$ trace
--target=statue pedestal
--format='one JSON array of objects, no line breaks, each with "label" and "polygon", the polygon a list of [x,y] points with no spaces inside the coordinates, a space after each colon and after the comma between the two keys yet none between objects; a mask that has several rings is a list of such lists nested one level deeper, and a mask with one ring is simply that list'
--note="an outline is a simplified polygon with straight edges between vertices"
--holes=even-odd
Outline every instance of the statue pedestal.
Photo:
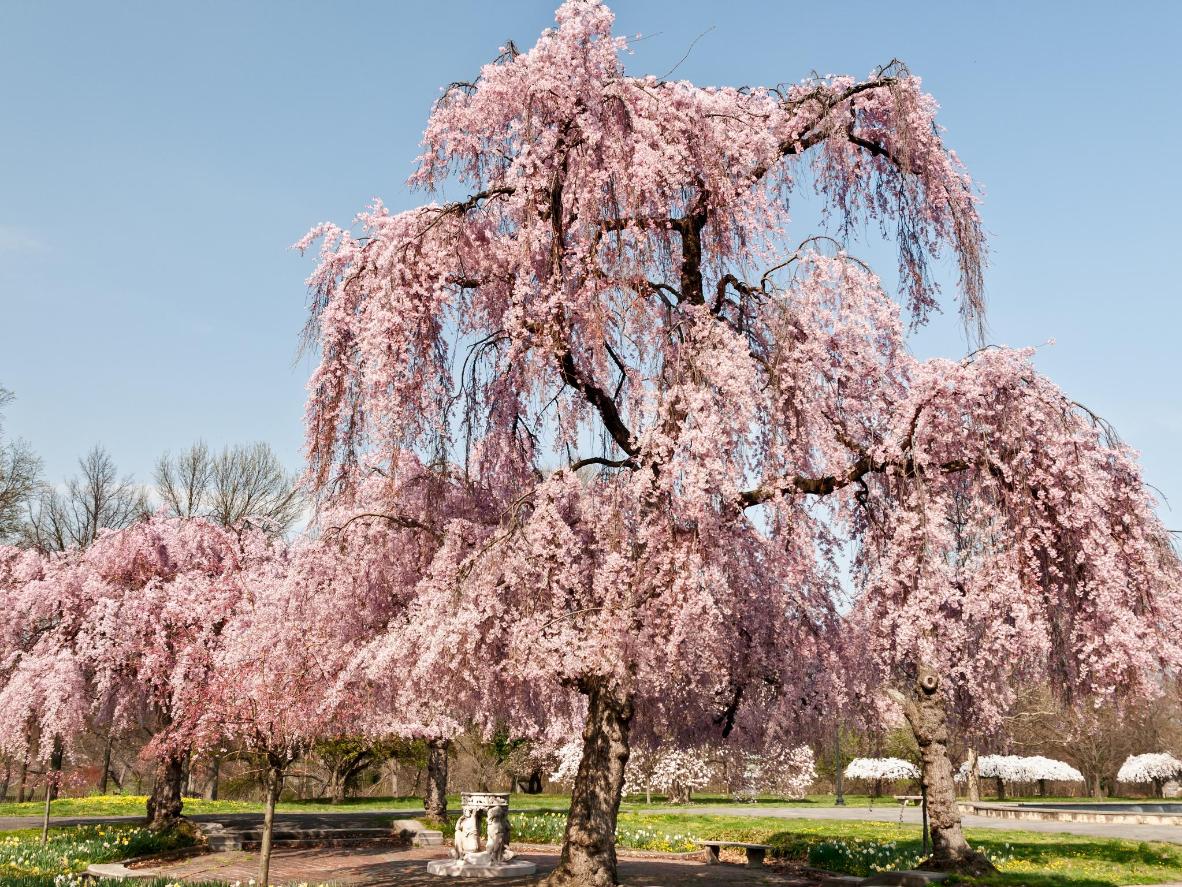
[{"label": "statue pedestal", "polygon": [[480,863],[454,859],[443,859],[430,861],[427,866],[428,874],[464,878],[499,878],[531,875],[536,873],[537,868],[534,863],[518,859],[497,863]]}]

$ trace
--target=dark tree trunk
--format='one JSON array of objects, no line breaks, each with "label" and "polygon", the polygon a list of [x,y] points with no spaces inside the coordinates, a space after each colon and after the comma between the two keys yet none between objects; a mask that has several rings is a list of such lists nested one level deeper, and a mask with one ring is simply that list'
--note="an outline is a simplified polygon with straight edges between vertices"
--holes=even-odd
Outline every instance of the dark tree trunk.
[{"label": "dark tree trunk", "polygon": [[209,765],[209,773],[204,787],[203,796],[205,800],[218,800],[220,769],[220,757],[215,756],[210,759]]},{"label": "dark tree trunk", "polygon": [[996,784],[996,792],[998,800],[1004,800],[1006,796],[1004,779],[999,776],[995,778]]},{"label": "dark tree trunk", "polygon": [[327,786],[329,799],[332,804],[342,804],[346,796],[346,779],[344,775],[334,770],[330,775],[329,781]]},{"label": "dark tree trunk", "polygon": [[107,794],[110,773],[112,753],[112,743],[109,735],[105,739],[101,774],[99,784],[99,792],[102,796]]},{"label": "dark tree trunk", "polygon": [[670,786],[667,798],[668,803],[676,805],[689,804],[692,800],[692,792],[690,788],[679,783],[675,783]]},{"label": "dark tree trunk", "polygon": [[947,749],[949,737],[940,678],[933,670],[921,664],[915,683],[909,696],[897,695],[919,747],[922,760],[922,787],[926,795],[933,850],[931,857],[921,866],[925,869],[970,874],[995,873],[995,868],[984,855],[972,849],[964,837],[957,805],[953,772]]},{"label": "dark tree trunk", "polygon": [[54,736],[49,768],[46,773],[46,783],[42,827],[40,841],[41,848],[47,845],[52,799],[57,798],[59,778],[64,758],[64,749],[60,736]]},{"label": "dark tree trunk", "polygon": [[1093,773],[1089,780],[1089,792],[1091,796],[1096,799],[1102,799],[1104,796],[1102,785],[1101,776],[1097,773]]},{"label": "dark tree trunk", "polygon": [[47,797],[49,801],[57,800],[60,789],[60,781],[59,777],[63,766],[64,756],[64,748],[60,737],[55,737],[50,757],[49,772],[47,776]]},{"label": "dark tree trunk", "polygon": [[11,763],[6,759],[4,763],[4,773],[2,781],[0,781],[0,802],[6,801],[11,778]]},{"label": "dark tree trunk", "polygon": [[284,766],[276,759],[268,757],[265,781],[265,802],[263,828],[260,846],[260,866],[258,883],[264,887],[269,886],[269,873],[272,849],[273,828],[276,803],[281,793],[284,779]]},{"label": "dark tree trunk", "polygon": [[1047,797],[1047,779],[1038,779],[1039,796],[1044,798]]},{"label": "dark tree trunk", "polygon": [[152,792],[147,801],[147,818],[149,827],[157,830],[170,828],[179,821],[183,804],[182,791],[184,772],[184,756],[174,755],[158,761],[156,766],[155,779]]},{"label": "dark tree trunk", "polygon": [[1164,798],[1164,787],[1165,779],[1156,778],[1152,780],[1153,784],[1154,792],[1153,796],[1156,798]]},{"label": "dark tree trunk", "polygon": [[573,788],[570,809],[559,864],[544,882],[549,887],[611,887],[617,883],[617,863],[615,847],[615,830],[629,752],[629,733],[633,710],[633,700],[599,680],[584,682],[580,689],[588,698],[588,713],[583,732],[583,751]]},{"label": "dark tree trunk", "polygon": [[26,796],[26,792],[28,772],[28,754],[26,753],[22,759],[21,765],[19,771],[17,798],[18,803],[23,803],[27,800]]},{"label": "dark tree trunk", "polygon": [[428,759],[426,789],[424,801],[425,818],[434,822],[444,822],[447,814],[448,753],[450,742],[446,739],[433,739],[428,742]]}]

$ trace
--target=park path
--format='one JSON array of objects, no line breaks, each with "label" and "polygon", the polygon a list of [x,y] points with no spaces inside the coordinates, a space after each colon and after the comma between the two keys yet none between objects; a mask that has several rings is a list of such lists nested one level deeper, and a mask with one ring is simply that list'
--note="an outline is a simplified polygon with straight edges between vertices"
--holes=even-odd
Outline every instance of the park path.
[{"label": "park path", "polygon": [[[1171,842],[1182,844],[1182,826],[1023,820],[1015,821],[962,813],[963,825],[968,828],[1071,834],[1092,837]],[[829,807],[778,806],[760,804],[692,805],[656,808],[645,812],[668,814],[687,813],[784,818],[825,819],[831,820],[901,822],[899,805]],[[902,809],[902,822],[920,825],[921,813],[917,806]]]},{"label": "park path", "polygon": [[[446,857],[443,847],[394,850],[389,848],[277,850],[272,857],[271,878],[274,884],[314,884],[324,881],[345,885],[366,885],[370,887],[439,887],[440,879],[426,872],[426,861]],[[770,868],[751,870],[742,865],[706,865],[699,860],[635,858],[624,857],[620,859],[621,883],[630,887],[701,887],[817,887],[818,881],[789,869]],[[169,878],[188,881],[217,880],[246,882],[257,875],[258,860],[257,853],[235,851],[203,855],[153,869],[153,873]],[[526,877],[497,880],[496,884],[511,887],[534,884],[558,863],[557,851],[531,851],[520,853],[520,857],[538,864],[538,874]]]}]

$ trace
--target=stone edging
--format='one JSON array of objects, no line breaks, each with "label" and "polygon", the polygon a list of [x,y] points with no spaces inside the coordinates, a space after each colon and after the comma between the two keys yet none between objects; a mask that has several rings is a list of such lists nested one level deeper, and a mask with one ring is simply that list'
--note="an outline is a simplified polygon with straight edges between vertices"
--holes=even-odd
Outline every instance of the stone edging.
[{"label": "stone edging", "polygon": [[958,803],[959,812],[993,818],[1021,821],[1084,822],[1124,824],[1155,825],[1182,825],[1182,815],[1107,811],[1091,811],[1084,809],[1049,809],[963,801]]}]

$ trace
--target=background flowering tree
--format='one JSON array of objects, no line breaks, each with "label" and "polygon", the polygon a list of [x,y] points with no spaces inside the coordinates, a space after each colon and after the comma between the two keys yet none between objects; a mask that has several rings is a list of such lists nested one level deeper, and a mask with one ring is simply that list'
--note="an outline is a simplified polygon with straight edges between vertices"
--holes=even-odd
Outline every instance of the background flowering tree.
[{"label": "background flowering tree", "polygon": [[855,519],[861,541],[857,566],[861,594],[851,618],[851,630],[862,639],[881,680],[904,713],[921,749],[935,851],[932,865],[988,870],[988,861],[970,851],[961,833],[948,752],[947,704],[961,722],[983,732],[996,727],[1015,701],[1015,687],[1047,684],[1063,697],[1103,699],[1119,693],[1128,698],[1159,693],[1161,672],[1178,667],[1182,593],[1177,554],[1156,515],[1133,452],[1118,441],[1110,428],[1033,370],[1029,353],[989,348],[959,362],[932,361],[912,367],[907,394],[897,405],[888,438],[913,465],[888,481],[874,480]]},{"label": "background flowering tree", "polygon": [[30,761],[41,764],[45,794],[42,845],[47,841],[50,805],[59,790],[63,763],[85,728],[89,698],[86,667],[78,653],[78,637],[87,617],[90,590],[83,585],[76,552],[50,556],[0,545],[0,610],[5,614],[0,629],[0,751],[23,761],[25,778]]},{"label": "background flowering tree", "polygon": [[652,772],[651,781],[654,788],[665,794],[668,801],[674,804],[689,803],[692,799],[692,791],[705,787],[710,781],[713,771],[709,749],[701,747],[684,749],[667,748],[659,750]]},{"label": "background flowering tree", "polygon": [[881,785],[883,781],[919,780],[921,776],[920,770],[914,763],[898,758],[889,757],[885,758],[853,758],[842,772],[845,778],[869,781],[873,783],[873,797],[881,795]]},{"label": "background flowering tree", "polygon": [[[353,685],[339,682],[353,652],[348,640],[356,637],[356,621],[364,618],[362,601],[334,583],[342,574],[326,566],[326,548],[314,539],[290,549],[279,541],[252,534],[243,548],[242,567],[235,579],[242,593],[239,602],[222,627],[201,698],[189,697],[179,717],[191,726],[192,739],[199,747],[228,739],[257,760],[265,789],[259,884],[268,884],[274,814],[288,767],[318,740],[340,740],[358,734],[371,701],[352,694]],[[365,573],[365,564],[355,564],[359,576]]]},{"label": "background flowering tree", "polygon": [[[323,224],[299,245],[321,242],[308,335],[321,351],[308,406],[309,459],[322,495],[346,492],[370,473],[434,475],[449,494],[386,511],[398,527],[430,526],[439,542],[397,644],[417,654],[405,679],[421,693],[453,681],[478,722],[506,717],[534,726],[582,716],[584,744],[560,863],[550,883],[609,884],[616,880],[612,835],[632,736],[685,735],[690,744],[726,734],[752,712],[787,699],[819,700],[800,690],[834,669],[835,551],[853,541],[865,640],[883,679],[907,687],[899,701],[919,742],[933,811],[934,866],[988,868],[959,832],[943,702],[986,720],[1007,705],[1005,688],[1025,678],[1088,694],[1147,689],[1151,672],[1177,659],[1177,564],[1132,456],[1104,426],[1032,369],[1029,353],[987,348],[962,361],[916,361],[905,348],[906,322],[921,323],[937,302],[927,261],[949,251],[960,271],[960,309],[972,330],[980,319],[982,238],[971,184],[934,124],[935,103],[897,63],[861,81],[837,76],[777,89],[706,88],[625,74],[605,6],[571,0],[530,52],[508,49],[473,82],[452,85],[430,115],[414,185],[430,191],[455,183],[471,196],[395,214],[376,204],[359,216],[357,233]],[[897,232],[903,292],[896,302],[840,242],[789,236],[788,200],[808,172],[840,234],[869,217]]]},{"label": "background flowering tree", "polygon": [[181,815],[184,768],[193,745],[193,711],[203,703],[215,667],[214,658],[224,626],[241,601],[241,541],[237,534],[204,520],[155,517],[125,529],[104,534],[78,555],[81,581],[91,596],[77,642],[90,682],[92,718],[110,734],[144,729],[152,738],[141,753],[156,762],[156,778],[146,807],[150,826],[166,828]]},{"label": "background flowering tree", "polygon": [[733,795],[738,799],[755,803],[761,794],[798,800],[804,797],[817,778],[815,759],[812,749],[807,744],[794,747],[775,747],[767,749],[763,753],[742,755],[741,783]]},{"label": "background flowering tree", "polygon": [[[1085,782],[1084,778],[1080,771],[1065,762],[1041,756],[985,755],[976,759],[975,765],[978,776],[996,779],[998,798],[1005,798],[1005,787],[1007,783],[1039,783],[1040,794],[1046,795],[1046,783],[1050,781],[1073,782]],[[966,760],[958,770],[956,778],[959,782],[968,779],[973,766],[972,762]]]},{"label": "background flowering tree", "polygon": [[1137,783],[1153,783],[1155,796],[1162,797],[1165,782],[1182,777],[1182,762],[1166,752],[1131,755],[1123,762],[1117,775],[1118,781]]}]

